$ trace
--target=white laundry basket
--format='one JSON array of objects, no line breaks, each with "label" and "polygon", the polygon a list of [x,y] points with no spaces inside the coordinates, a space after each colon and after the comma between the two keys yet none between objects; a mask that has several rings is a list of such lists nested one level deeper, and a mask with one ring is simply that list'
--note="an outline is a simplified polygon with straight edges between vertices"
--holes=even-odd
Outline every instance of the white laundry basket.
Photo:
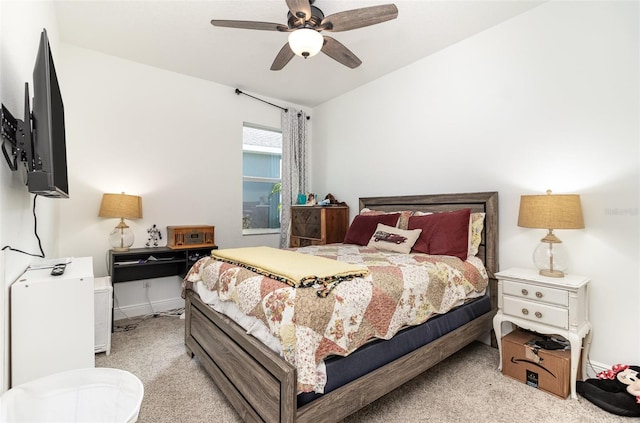
[{"label": "white laundry basket", "polygon": [[124,370],[108,368],[86,368],[57,373],[16,386],[0,396],[0,422],[27,422],[31,423],[42,422],[98,422],[129,423],[137,420],[144,393],[143,383],[134,375]]}]

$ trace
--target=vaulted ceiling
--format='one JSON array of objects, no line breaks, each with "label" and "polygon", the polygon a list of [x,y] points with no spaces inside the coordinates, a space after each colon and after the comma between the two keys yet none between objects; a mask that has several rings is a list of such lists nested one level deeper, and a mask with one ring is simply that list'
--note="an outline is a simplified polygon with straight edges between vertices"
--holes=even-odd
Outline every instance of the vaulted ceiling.
[{"label": "vaulted ceiling", "polygon": [[282,71],[271,71],[270,67],[277,53],[287,41],[288,33],[215,27],[210,24],[211,19],[260,21],[286,24],[288,8],[284,0],[247,0],[167,1],[57,0],[55,4],[61,38],[64,42],[152,66],[234,87],[253,94],[258,94],[309,107],[315,106],[432,54],[543,3],[543,1],[503,0],[435,1],[431,0],[349,1],[318,0],[313,4],[322,10],[326,16],[341,11],[394,2],[399,10],[397,19],[368,27],[330,34],[357,55],[364,63],[355,69],[350,69],[321,53],[306,60],[296,56]]}]

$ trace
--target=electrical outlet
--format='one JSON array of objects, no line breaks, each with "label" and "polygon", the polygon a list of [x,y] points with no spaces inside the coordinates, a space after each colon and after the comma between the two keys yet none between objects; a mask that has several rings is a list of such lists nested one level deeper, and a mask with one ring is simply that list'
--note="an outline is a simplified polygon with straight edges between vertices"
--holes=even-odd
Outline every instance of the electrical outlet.
[{"label": "electrical outlet", "polygon": [[149,288],[150,286],[150,281],[146,280],[144,280],[143,283],[143,287],[145,288]]}]

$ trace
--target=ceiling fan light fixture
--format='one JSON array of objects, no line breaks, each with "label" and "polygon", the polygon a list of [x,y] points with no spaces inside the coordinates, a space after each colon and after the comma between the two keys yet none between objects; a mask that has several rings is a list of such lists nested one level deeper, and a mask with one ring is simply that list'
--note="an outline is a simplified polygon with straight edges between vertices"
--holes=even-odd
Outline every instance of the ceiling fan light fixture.
[{"label": "ceiling fan light fixture", "polygon": [[315,30],[307,28],[301,28],[290,33],[288,40],[291,50],[297,55],[306,58],[311,57],[319,53],[324,43],[323,36]]}]

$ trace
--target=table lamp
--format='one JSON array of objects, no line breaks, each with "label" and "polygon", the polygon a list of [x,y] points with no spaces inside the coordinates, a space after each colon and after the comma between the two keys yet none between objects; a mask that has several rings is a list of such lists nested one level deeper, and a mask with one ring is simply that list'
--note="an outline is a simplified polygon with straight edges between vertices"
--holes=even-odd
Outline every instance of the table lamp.
[{"label": "table lamp", "polygon": [[561,195],[554,195],[548,189],[546,195],[525,195],[521,196],[518,220],[518,226],[528,228],[548,229],[548,233],[540,242],[533,255],[535,265],[539,268],[541,275],[553,277],[564,277],[564,272],[567,267],[567,255],[561,240],[557,238],[553,232],[554,229],[584,229],[584,224],[580,200],[580,196],[575,194]]},{"label": "table lamp", "polygon": [[109,241],[114,251],[128,251],[134,242],[134,233],[125,222],[124,219],[137,219],[142,218],[142,211],[141,196],[127,195],[124,192],[120,194],[105,193],[103,195],[99,212],[99,217],[116,218],[121,218],[119,223],[110,234]]}]

